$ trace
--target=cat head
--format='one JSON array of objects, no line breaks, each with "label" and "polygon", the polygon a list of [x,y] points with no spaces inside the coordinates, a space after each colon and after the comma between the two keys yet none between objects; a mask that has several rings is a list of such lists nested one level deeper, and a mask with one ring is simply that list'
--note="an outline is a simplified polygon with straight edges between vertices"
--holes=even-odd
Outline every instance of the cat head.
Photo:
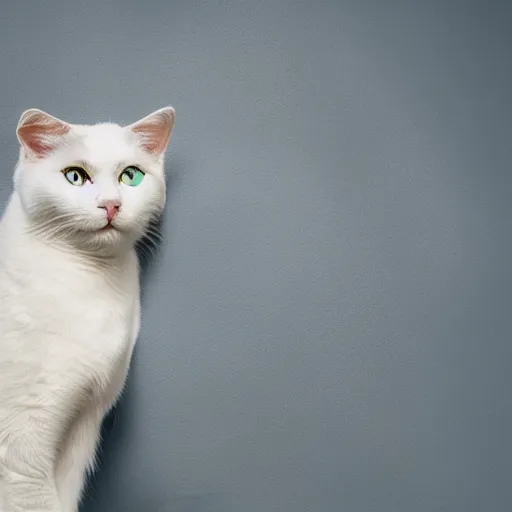
[{"label": "cat head", "polygon": [[159,217],[164,207],[166,192],[164,172],[164,153],[170,138],[174,121],[174,111],[170,106],[159,110],[128,126],[106,123],[91,125],[70,124],[37,109],[24,111],[18,123],[17,134],[21,146],[19,160],[14,177],[14,187],[21,200],[30,228],[44,236],[67,243],[81,250],[99,254],[115,254],[128,248],[145,235],[151,223]]}]

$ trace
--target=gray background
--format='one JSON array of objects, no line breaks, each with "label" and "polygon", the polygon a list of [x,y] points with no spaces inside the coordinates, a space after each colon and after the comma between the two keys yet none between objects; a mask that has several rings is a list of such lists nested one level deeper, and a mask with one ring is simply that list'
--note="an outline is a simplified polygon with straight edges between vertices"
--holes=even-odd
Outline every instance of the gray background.
[{"label": "gray background", "polygon": [[15,124],[23,108],[38,107],[73,122],[132,121],[169,102],[177,108],[177,122],[168,159],[170,193],[160,254],[144,277],[143,326],[126,395],[118,411],[106,424],[101,466],[82,511],[215,512],[357,512],[506,511],[512,508],[511,305],[511,223],[512,6],[506,1],[220,1],[5,1],[0,18],[0,139],[2,151],[1,200],[5,205],[16,155]]}]

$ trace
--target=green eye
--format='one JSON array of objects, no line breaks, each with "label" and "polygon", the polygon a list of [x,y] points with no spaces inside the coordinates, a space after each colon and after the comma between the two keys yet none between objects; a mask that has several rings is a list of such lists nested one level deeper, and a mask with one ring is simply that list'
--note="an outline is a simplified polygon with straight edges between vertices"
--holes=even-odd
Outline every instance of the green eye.
[{"label": "green eye", "polygon": [[132,166],[129,166],[122,172],[118,180],[126,185],[134,187],[140,185],[145,175],[145,173],[136,167]]},{"label": "green eye", "polygon": [[71,167],[64,170],[63,173],[68,182],[75,186],[83,186],[86,181],[90,181],[90,177],[88,175],[85,170],[79,167]]}]

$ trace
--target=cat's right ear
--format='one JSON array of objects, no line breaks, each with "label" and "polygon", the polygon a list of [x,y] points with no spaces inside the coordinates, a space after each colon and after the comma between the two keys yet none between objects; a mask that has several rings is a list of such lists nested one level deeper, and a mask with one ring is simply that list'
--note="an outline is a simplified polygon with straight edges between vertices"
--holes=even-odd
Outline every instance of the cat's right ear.
[{"label": "cat's right ear", "polygon": [[20,143],[25,151],[25,155],[29,158],[38,159],[42,158],[56,148],[60,141],[61,137],[69,132],[72,126],[38,109],[30,109],[23,112],[18,123],[17,130],[17,136]]}]

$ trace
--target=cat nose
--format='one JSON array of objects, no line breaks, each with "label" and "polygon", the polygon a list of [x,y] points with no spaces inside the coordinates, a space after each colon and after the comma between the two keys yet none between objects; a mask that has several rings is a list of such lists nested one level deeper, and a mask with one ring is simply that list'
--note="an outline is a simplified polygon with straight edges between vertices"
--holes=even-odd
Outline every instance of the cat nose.
[{"label": "cat nose", "polygon": [[99,208],[103,208],[106,212],[107,220],[109,223],[113,220],[119,209],[120,205],[121,204],[117,201],[106,201],[100,206],[97,207]]}]

